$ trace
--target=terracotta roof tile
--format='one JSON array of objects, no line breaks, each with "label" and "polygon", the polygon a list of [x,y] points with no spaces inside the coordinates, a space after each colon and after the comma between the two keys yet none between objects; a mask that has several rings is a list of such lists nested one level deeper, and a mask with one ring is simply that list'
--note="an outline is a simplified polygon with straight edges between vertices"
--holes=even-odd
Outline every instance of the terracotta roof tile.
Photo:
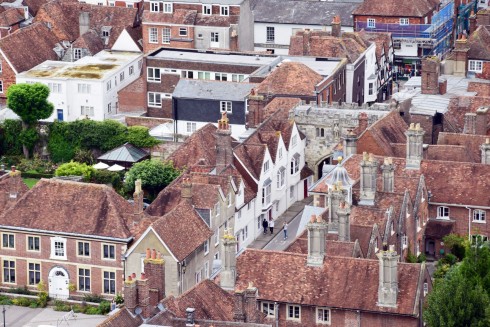
[{"label": "terracotta roof tile", "polygon": [[196,18],[195,25],[200,26],[209,26],[224,27],[228,27],[231,25],[240,23],[239,22],[239,16],[235,15],[226,16],[210,15],[206,15],[198,14]]},{"label": "terracotta roof tile", "polygon": [[23,8],[10,8],[0,14],[0,26],[5,27],[9,27],[17,24],[25,20]]},{"label": "terracotta roof tile", "polygon": [[261,82],[256,91],[261,94],[270,94],[268,93],[282,95],[302,96],[300,95],[312,96],[314,95],[315,87],[319,82],[323,80],[323,77],[302,63],[296,62],[283,62],[280,66],[273,70],[271,74],[268,75],[265,80]]},{"label": "terracotta roof tile", "polygon": [[390,0],[365,0],[353,11],[353,15],[366,15],[373,16],[396,17],[423,17],[433,10],[437,9],[439,1],[423,0],[405,1],[401,2]]},{"label": "terracotta roof tile", "polygon": [[118,312],[114,313],[103,322],[96,327],[138,327],[143,323],[143,319],[138,315],[133,317],[125,307],[122,307]]},{"label": "terracotta roof tile", "polygon": [[209,239],[213,233],[195,210],[193,206],[186,201],[181,201],[174,209],[156,221],[151,225],[156,232],[169,248],[172,253],[179,261],[183,260],[205,242],[205,240]]},{"label": "terracotta roof tile", "polygon": [[438,145],[455,145],[464,147],[470,154],[471,158],[473,158],[474,162],[481,162],[481,151],[480,147],[485,141],[488,136],[484,135],[467,134],[457,133],[451,133],[441,132],[438,136]]},{"label": "terracotta roof tile", "polygon": [[[352,257],[354,252],[355,242],[346,242],[334,240],[326,240],[326,254],[330,256]],[[308,232],[305,230],[300,236],[295,239],[293,243],[291,243],[285,251],[286,252],[301,254],[308,254]],[[327,237],[332,234],[326,234]]]},{"label": "terracotta roof tile", "polygon": [[143,22],[151,23],[152,22],[163,22],[171,24],[186,25],[195,25],[196,16],[198,11],[194,10],[176,9],[173,14],[169,14],[147,11],[149,10],[145,10],[143,14]]},{"label": "terracotta roof tile", "polygon": [[[448,111],[444,116],[444,120],[450,124],[450,128],[452,132],[458,132],[462,133],[464,129],[465,117],[465,113],[475,113],[478,108],[484,106],[490,106],[490,97],[470,96],[459,96],[451,98],[448,107]],[[490,111],[486,114],[490,116]]]},{"label": "terracotta roof tile", "polygon": [[276,97],[264,107],[264,119],[266,119],[272,116],[275,112],[279,111],[283,112],[286,116],[285,117],[287,120],[287,115],[291,109],[295,108],[297,105],[301,103],[301,99],[300,98],[280,97]]},{"label": "terracotta roof tile", "polygon": [[[0,48],[13,66],[19,73],[30,69],[38,65],[47,60],[58,60],[57,54],[53,51],[58,41],[52,32],[43,24],[38,23],[23,28],[1,39],[0,40]],[[32,49],[36,49],[36,51],[32,51]]]},{"label": "terracotta roof tile", "polygon": [[83,183],[51,179],[42,179],[14,205],[0,216],[0,224],[4,226],[10,226],[64,233],[74,233],[125,239],[132,236],[130,229],[133,225],[134,219],[132,206],[111,188],[106,185]]},{"label": "terracotta roof tile", "polygon": [[477,28],[468,38],[467,42],[467,46],[469,47],[468,55],[468,59],[479,60],[490,60],[490,32],[487,27],[482,25]]},{"label": "terracotta roof tile", "polygon": [[381,60],[381,56],[384,50],[385,56],[388,56],[390,50],[390,46],[392,42],[392,37],[391,33],[375,32],[367,32],[364,30],[359,31],[359,36],[365,40],[376,43],[376,56],[379,63]]},{"label": "terracotta roof tile", "polygon": [[[7,174],[1,176],[0,181],[0,213],[8,209],[16,203],[29,189],[25,183],[24,183],[19,175],[15,176],[11,176],[10,173],[5,173]],[[17,193],[17,194],[15,199],[10,197],[11,192]]]},{"label": "terracotta roof tile", "polygon": [[[398,263],[399,281],[399,290],[397,308],[377,307],[378,294],[379,262],[374,260],[327,256],[322,267],[310,267],[306,265],[306,255],[271,251],[247,249],[237,258],[237,288],[245,288],[250,281],[258,289],[259,299],[284,303],[296,303],[306,305],[333,307],[376,312],[395,313],[410,315],[415,315],[417,311],[416,302],[416,297],[421,269],[421,264]],[[267,271],[267,278],[264,278],[264,271]]]}]

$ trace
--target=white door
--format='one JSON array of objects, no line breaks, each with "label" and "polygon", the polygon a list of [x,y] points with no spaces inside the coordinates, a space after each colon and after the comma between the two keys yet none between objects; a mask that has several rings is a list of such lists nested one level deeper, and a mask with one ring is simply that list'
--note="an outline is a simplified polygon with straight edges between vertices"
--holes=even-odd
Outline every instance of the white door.
[{"label": "white door", "polygon": [[63,268],[59,267],[56,267],[50,270],[49,277],[49,287],[48,289],[49,293],[49,297],[59,299],[67,299],[69,295],[69,290],[68,288],[69,284],[69,280],[67,271]]},{"label": "white door", "polygon": [[219,48],[219,33],[217,32],[211,32],[210,45],[211,48]]}]

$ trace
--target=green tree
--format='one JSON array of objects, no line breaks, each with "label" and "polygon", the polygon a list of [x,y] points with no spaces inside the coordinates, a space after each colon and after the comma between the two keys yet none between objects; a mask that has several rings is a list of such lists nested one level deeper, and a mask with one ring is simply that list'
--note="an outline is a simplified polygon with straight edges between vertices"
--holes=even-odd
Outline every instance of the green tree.
[{"label": "green tree", "polygon": [[57,176],[83,176],[85,181],[89,181],[95,172],[94,168],[84,163],[80,163],[72,161],[61,165],[56,169],[55,174]]},{"label": "green tree", "polygon": [[125,184],[125,188],[126,192],[131,193],[134,191],[134,184],[137,179],[142,179],[142,188],[146,190],[151,198],[153,198],[164,188],[182,173],[182,172],[173,166],[173,162],[169,161],[163,162],[159,160],[150,160],[152,159],[142,161],[133,165],[126,175]]},{"label": "green tree", "polygon": [[49,95],[50,91],[48,87],[40,83],[28,84],[22,83],[10,86],[7,92],[7,106],[19,116],[23,123],[23,131],[20,136],[23,142],[23,151],[26,158],[30,157],[29,154],[38,138],[33,134],[37,134],[36,127],[38,120],[49,118],[53,112],[54,106],[47,99]]},{"label": "green tree", "polygon": [[132,144],[137,147],[149,148],[158,144],[162,142],[149,135],[149,131],[148,128],[141,126],[130,126],[128,130],[126,141]]}]

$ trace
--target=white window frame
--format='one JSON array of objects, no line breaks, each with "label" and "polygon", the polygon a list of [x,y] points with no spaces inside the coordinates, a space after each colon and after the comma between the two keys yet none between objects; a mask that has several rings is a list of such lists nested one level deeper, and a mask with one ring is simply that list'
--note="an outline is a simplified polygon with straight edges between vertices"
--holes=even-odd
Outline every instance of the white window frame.
[{"label": "white window frame", "polygon": [[90,94],[91,92],[91,85],[86,83],[79,83],[78,86],[78,93],[86,94]]},{"label": "white window frame", "polygon": [[163,2],[163,13],[173,13],[173,3],[169,2]]},{"label": "white window frame", "polygon": [[210,41],[211,42],[215,42],[219,43],[219,32],[211,32]]},{"label": "white window frame", "polygon": [[[16,274],[17,276],[16,270],[17,266],[16,261],[15,259],[7,258],[2,258],[2,277],[3,283],[8,284],[16,284]],[[8,266],[7,268],[5,264],[7,262],[8,262]],[[11,264],[13,261],[13,267]],[[8,274],[5,273],[8,271]],[[13,269],[13,273],[12,275],[12,271]]]},{"label": "white window frame", "polygon": [[[115,261],[117,258],[118,257],[116,251],[117,251],[117,247],[113,244],[103,243],[101,245],[101,256],[102,260]],[[107,258],[105,255],[105,247],[107,247],[108,253]],[[113,252],[114,257],[111,257],[111,253],[110,249],[112,248],[114,249]]]},{"label": "white window frame", "polygon": [[120,82],[122,82],[125,78],[125,72],[123,71],[121,72],[120,73]]},{"label": "white window frame", "polygon": [[275,41],[275,27],[273,26],[266,26],[266,43],[274,43]]},{"label": "white window frame", "polygon": [[132,65],[130,66],[129,67],[129,75],[133,75],[134,73],[134,66]]},{"label": "white window frame", "polygon": [[201,269],[195,272],[195,278],[196,284],[199,283],[202,279],[202,269]]},{"label": "white window frame", "polygon": [[170,44],[171,36],[171,28],[167,27],[163,27],[162,30],[162,43],[165,44]]},{"label": "white window frame", "polygon": [[215,247],[219,245],[220,241],[219,228],[217,228],[214,233],[214,245]]},{"label": "white window frame", "polygon": [[480,223],[486,223],[486,211],[479,209],[474,209],[473,212],[473,222]]},{"label": "white window frame", "polygon": [[406,235],[402,235],[401,242],[402,240],[402,249],[406,249],[408,246],[408,237]]},{"label": "white window frame", "polygon": [[186,129],[187,133],[194,133],[196,130],[196,126],[197,128],[196,122],[187,122],[186,125]]},{"label": "white window frame", "polygon": [[[321,324],[325,324],[330,325],[331,323],[331,309],[326,307],[317,307],[316,310],[316,323]],[[320,318],[320,313],[322,313],[321,317]],[[325,316],[327,316],[326,318],[325,320]],[[327,313],[327,315],[324,314]]]},{"label": "white window frame", "polygon": [[[77,241],[77,247],[76,249],[77,257],[90,258],[91,256],[91,243],[88,241]],[[86,253],[86,244],[88,244],[88,256]],[[80,253],[80,244],[82,244],[82,253]]]},{"label": "white window frame", "polygon": [[73,58],[74,60],[78,60],[82,58],[82,49],[80,48],[74,48],[73,51]]},{"label": "white window frame", "polygon": [[[301,305],[287,304],[286,309],[286,319],[288,320],[301,321]],[[291,313],[291,309],[293,310]],[[297,313],[296,311],[297,308]]]},{"label": "white window frame", "polygon": [[148,32],[148,42],[152,44],[158,44],[158,28],[154,27],[149,27]]},{"label": "white window frame", "polygon": [[16,238],[14,233],[2,233],[2,249],[16,250],[15,242],[15,238]]},{"label": "white window frame", "polygon": [[271,195],[272,183],[270,183],[268,184],[263,186],[262,191],[262,205],[264,206],[268,206],[271,202],[272,195],[271,197]]},{"label": "white window frame", "polygon": [[264,173],[268,171],[269,169],[269,160],[265,161],[263,165],[263,169]]},{"label": "white window frame", "polygon": [[207,255],[209,252],[209,242],[210,244],[209,240],[207,240],[203,243],[204,255]]},{"label": "white window frame", "polygon": [[[51,241],[50,259],[63,260],[67,260],[67,247],[66,249],[67,239],[65,238],[57,237],[53,237],[52,236]],[[58,254],[58,249],[63,249],[63,255]],[[62,247],[58,246],[62,245]]]},{"label": "white window frame", "polygon": [[81,106],[81,115],[90,116],[88,117],[93,117],[94,115],[94,107],[92,106]]},{"label": "white window frame", "polygon": [[[41,279],[41,263],[39,262],[28,261],[27,264],[27,284],[31,286],[34,286],[40,283]],[[31,271],[33,275],[33,281],[31,284]],[[33,264],[32,269],[31,268],[31,264],[32,266]]]},{"label": "white window frame", "polygon": [[425,282],[423,284],[423,296],[425,297],[428,293],[428,284],[429,283]]},{"label": "white window frame", "polygon": [[292,142],[292,147],[295,147],[297,144],[297,135],[295,135],[292,137],[292,141],[291,144]]},{"label": "white window frame", "polygon": [[160,10],[160,3],[156,1],[150,1],[150,12],[159,12]]},{"label": "white window frame", "polygon": [[368,86],[368,93],[369,95],[373,95],[374,91],[374,83],[369,83]]},{"label": "white window frame", "polygon": [[444,206],[440,206],[438,207],[437,208],[437,219],[449,219],[450,210],[449,207]]},{"label": "white window frame", "polygon": [[285,173],[286,169],[284,167],[280,167],[277,173],[277,189],[279,189],[283,188],[285,184],[285,179],[286,175]]},{"label": "white window frame", "polygon": [[[152,67],[148,67],[147,70],[147,81],[150,82],[160,83],[161,81],[161,70],[160,68]],[[157,73],[158,76],[154,75]],[[151,75],[150,73],[151,71]]]},{"label": "white window frame", "polygon": [[[116,280],[117,280],[115,271],[107,270],[103,270],[102,273],[102,277],[103,281],[102,286],[102,294],[117,294]],[[105,285],[107,279],[108,283],[108,286],[109,292],[106,292]],[[114,275],[113,279],[111,275],[112,274]],[[110,282],[113,281],[113,284]],[[106,274],[107,272],[107,276],[106,278]]]},{"label": "white window frame", "polygon": [[186,36],[187,38],[188,34],[188,29],[185,27],[180,27],[179,30],[179,36],[184,37],[182,36]]},{"label": "white window frame", "polygon": [[376,20],[373,18],[368,18],[367,21],[367,27],[370,28],[375,28],[376,26]]},{"label": "white window frame", "polygon": [[399,22],[399,26],[400,25],[406,26],[409,25],[409,18],[400,18]]},{"label": "white window frame", "polygon": [[[26,237],[26,250],[29,252],[40,252],[41,250],[41,240],[40,236],[28,235]],[[38,240],[38,244],[37,242],[38,247],[36,250],[35,246],[36,244],[35,242],[36,238]],[[33,249],[30,248],[30,242],[31,238],[32,240]]]},{"label": "white window frame", "polygon": [[232,102],[230,101],[220,101],[220,111],[221,113],[225,112],[229,114],[232,114]]},{"label": "white window frame", "polygon": [[299,173],[300,159],[300,157],[294,156],[293,157],[290,162],[291,168],[290,166],[290,171],[291,175],[295,175],[295,174]]},{"label": "white window frame", "polygon": [[275,303],[273,302],[262,301],[260,306],[261,312],[265,313],[266,314],[266,318],[275,317],[276,315],[276,310]]},{"label": "white window frame", "polygon": [[162,106],[162,94],[157,92],[148,92],[147,97],[147,103],[148,107],[152,107],[161,108]]},{"label": "white window frame", "polygon": [[[92,287],[91,278],[91,274],[92,276],[91,269],[88,267],[77,267],[77,288],[79,292],[91,292],[91,285]],[[83,278],[84,280],[84,285],[83,290],[80,286],[80,279]],[[83,274],[80,274],[81,270],[83,270]],[[88,280],[88,284],[89,284],[87,289],[87,278]],[[88,275],[86,274],[87,272],[88,270]]]},{"label": "white window frame", "polygon": [[204,278],[207,279],[209,278],[209,261],[206,261],[204,264]]},{"label": "white window frame", "polygon": [[469,60],[468,63],[468,71],[479,73],[483,72],[482,71],[483,65],[483,61],[479,60]]},{"label": "white window frame", "polygon": [[202,7],[202,14],[205,15],[212,15],[212,5],[208,4],[203,4]]},{"label": "white window frame", "polygon": [[229,16],[230,8],[228,5],[220,5],[220,16]]}]

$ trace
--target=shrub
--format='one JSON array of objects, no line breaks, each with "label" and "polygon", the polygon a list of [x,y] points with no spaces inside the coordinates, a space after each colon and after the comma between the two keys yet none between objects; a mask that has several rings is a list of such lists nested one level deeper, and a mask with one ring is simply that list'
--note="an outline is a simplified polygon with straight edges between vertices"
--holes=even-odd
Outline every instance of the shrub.
[{"label": "shrub", "polygon": [[48,293],[44,291],[43,291],[38,293],[38,301],[37,303],[39,307],[45,308],[47,306],[48,298],[49,300]]},{"label": "shrub", "polygon": [[71,306],[66,303],[62,301],[58,300],[56,300],[54,304],[54,306],[53,310],[56,311],[61,311],[66,312],[71,311]]},{"label": "shrub", "polygon": [[138,147],[149,148],[161,143],[161,142],[149,135],[149,131],[147,127],[139,126],[133,126],[128,128],[128,131],[126,141]]},{"label": "shrub", "polygon": [[19,136],[22,130],[22,124],[20,120],[6,120],[0,125],[2,136],[1,141],[1,145],[0,149],[3,155],[22,155],[22,144],[18,136]]},{"label": "shrub", "polygon": [[95,161],[95,159],[91,151],[90,150],[82,149],[77,149],[74,156],[74,161],[87,164],[88,165],[93,165]]},{"label": "shrub", "polygon": [[89,181],[93,174],[94,174],[95,170],[94,168],[84,163],[80,163],[71,161],[71,162],[60,165],[56,171],[55,170],[55,175],[58,176],[83,176],[84,180]]},{"label": "shrub", "polygon": [[116,189],[120,189],[122,186],[122,180],[121,176],[118,172],[114,172],[106,170],[95,170],[92,176],[91,181],[91,182],[99,184],[110,184]]},{"label": "shrub", "polygon": [[100,314],[104,315],[110,312],[111,306],[111,302],[105,300],[101,302],[98,308]]},{"label": "shrub", "polygon": [[15,299],[13,299],[12,302],[15,305],[24,307],[28,307],[34,302],[30,300],[32,299],[21,297]]},{"label": "shrub", "polygon": [[105,299],[101,296],[97,294],[86,294],[83,299],[85,302],[100,303]]},{"label": "shrub", "polygon": [[5,296],[0,296],[0,305],[12,305],[13,303],[11,299]]},{"label": "shrub", "polygon": [[465,238],[455,234],[450,234],[443,237],[444,245],[448,248],[450,249],[451,253],[457,257],[460,262],[463,258],[464,258],[468,241]]},{"label": "shrub", "polygon": [[123,296],[119,293],[115,296],[114,300],[116,304],[120,304],[124,303],[124,299]]},{"label": "shrub", "polygon": [[38,308],[39,305],[38,302],[30,302],[32,303],[28,306],[31,308]]},{"label": "shrub", "polygon": [[91,315],[95,315],[100,314],[99,308],[95,307],[87,307],[87,310],[86,308],[85,314]]},{"label": "shrub", "polygon": [[426,255],[423,253],[422,253],[418,255],[416,261],[417,263],[421,263],[426,261]]},{"label": "shrub", "polygon": [[35,295],[35,293],[34,293],[27,288],[27,286],[25,286],[23,287],[13,288],[8,290],[8,293],[20,294],[27,295]]},{"label": "shrub", "polygon": [[78,305],[80,304],[75,304],[72,308],[75,313],[86,313],[86,311],[89,307],[84,304]]},{"label": "shrub", "polygon": [[35,173],[48,174],[53,174],[56,168],[56,167],[52,162],[40,159],[40,158],[36,156],[32,159],[22,159],[19,164],[18,162],[17,169],[23,172]]}]

